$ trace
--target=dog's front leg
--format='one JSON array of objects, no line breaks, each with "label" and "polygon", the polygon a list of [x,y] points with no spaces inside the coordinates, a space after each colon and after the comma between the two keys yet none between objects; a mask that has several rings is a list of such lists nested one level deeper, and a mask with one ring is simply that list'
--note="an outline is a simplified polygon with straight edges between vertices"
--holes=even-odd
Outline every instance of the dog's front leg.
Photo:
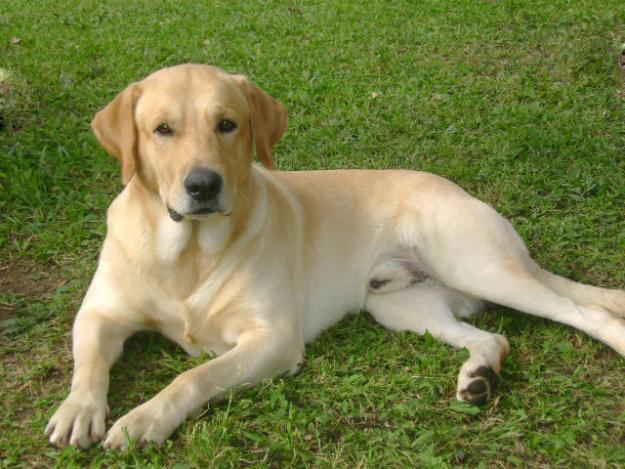
[{"label": "dog's front leg", "polygon": [[231,388],[241,385],[254,384],[281,373],[294,372],[301,361],[302,346],[284,331],[278,332],[265,327],[257,327],[243,331],[239,336],[235,346],[224,354],[204,364],[183,373],[157,395],[119,419],[110,430],[104,444],[108,448],[125,449],[128,443],[125,430],[129,438],[136,439],[141,443],[149,442],[162,443],[185,419],[199,411],[204,404]]},{"label": "dog's front leg", "polygon": [[125,339],[130,336],[133,330],[112,321],[95,309],[80,310],[76,318],[73,329],[73,345],[74,371],[70,393],[49,421],[45,433],[51,443],[60,446],[71,444],[87,447],[93,442],[101,440],[105,433],[105,418],[107,411],[107,396],[109,381],[109,372],[112,365],[122,352]]}]

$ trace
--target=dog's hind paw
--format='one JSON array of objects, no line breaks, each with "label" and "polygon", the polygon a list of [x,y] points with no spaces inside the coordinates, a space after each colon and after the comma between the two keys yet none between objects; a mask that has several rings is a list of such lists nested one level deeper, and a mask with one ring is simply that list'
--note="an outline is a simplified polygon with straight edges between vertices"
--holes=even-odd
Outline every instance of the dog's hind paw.
[{"label": "dog's hind paw", "polygon": [[462,402],[465,402],[477,405],[481,405],[491,399],[495,390],[498,378],[492,367],[488,366],[481,366],[468,374],[468,379],[459,380],[457,399]]}]

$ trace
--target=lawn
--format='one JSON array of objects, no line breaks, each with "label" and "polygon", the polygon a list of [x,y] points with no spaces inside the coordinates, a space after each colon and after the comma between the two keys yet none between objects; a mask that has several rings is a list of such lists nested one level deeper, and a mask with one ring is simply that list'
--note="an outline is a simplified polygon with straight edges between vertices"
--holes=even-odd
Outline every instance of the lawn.
[{"label": "lawn", "polygon": [[[121,187],[118,164],[100,149],[88,126],[93,114],[129,83],[160,67],[185,62],[211,63],[248,76],[288,106],[291,126],[274,152],[279,169],[400,167],[432,171],[456,182],[506,215],[526,240],[534,257],[548,269],[584,282],[625,287],[625,86],[618,59],[625,39],[625,1],[448,0],[370,2],[336,1],[233,1],[193,2],[14,0],[0,6],[0,430],[0,458],[6,467],[346,467],[623,467],[625,463],[625,361],[607,347],[570,328],[498,308],[471,321],[508,337],[512,346],[495,399],[481,408],[455,402],[456,374],[466,354],[416,334],[387,332],[365,314],[349,317],[308,347],[306,363],[297,378],[277,378],[253,389],[241,390],[182,425],[164,446],[110,453],[97,446],[85,451],[52,448],[43,437],[44,424],[68,391],[71,375],[71,324],[94,269],[105,230],[105,209]],[[109,423],[156,393],[183,370],[199,363],[162,337],[146,334],[129,339],[124,356],[112,372]]]}]

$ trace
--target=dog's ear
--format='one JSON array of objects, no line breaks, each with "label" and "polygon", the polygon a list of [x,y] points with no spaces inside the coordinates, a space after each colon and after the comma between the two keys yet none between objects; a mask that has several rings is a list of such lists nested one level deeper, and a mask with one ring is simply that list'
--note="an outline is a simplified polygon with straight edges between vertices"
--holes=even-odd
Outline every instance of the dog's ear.
[{"label": "dog's ear", "polygon": [[100,143],[106,151],[121,162],[122,170],[122,182],[125,186],[137,170],[137,133],[134,115],[135,105],[140,93],[139,86],[132,84],[119,94],[104,108],[97,113],[91,123],[92,128]]},{"label": "dog's ear", "polygon": [[250,110],[252,126],[258,158],[265,167],[273,169],[274,165],[272,152],[272,148],[281,137],[287,128],[287,112],[283,104],[279,101],[273,98],[263,90],[252,83],[244,75],[235,75],[234,77],[239,86],[245,94]]}]

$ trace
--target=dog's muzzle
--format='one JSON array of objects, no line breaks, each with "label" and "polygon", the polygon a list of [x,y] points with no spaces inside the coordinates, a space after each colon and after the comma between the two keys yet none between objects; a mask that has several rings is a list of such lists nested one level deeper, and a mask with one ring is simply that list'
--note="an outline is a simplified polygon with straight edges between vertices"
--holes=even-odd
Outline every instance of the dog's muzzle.
[{"label": "dog's muzzle", "polygon": [[177,222],[181,221],[184,216],[199,216],[206,215],[217,212],[224,212],[219,200],[223,185],[223,179],[220,174],[215,171],[205,168],[193,168],[187,175],[183,182],[186,193],[189,196],[190,202],[188,211],[182,214],[169,207],[168,208],[169,214],[172,219]]}]

